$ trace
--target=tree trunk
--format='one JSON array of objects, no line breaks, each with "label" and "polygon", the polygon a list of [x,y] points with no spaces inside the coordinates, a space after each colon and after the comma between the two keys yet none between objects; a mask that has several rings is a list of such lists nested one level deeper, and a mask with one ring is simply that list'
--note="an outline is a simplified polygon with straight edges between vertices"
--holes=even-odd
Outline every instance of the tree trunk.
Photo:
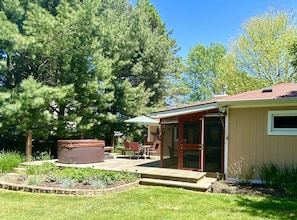
[{"label": "tree trunk", "polygon": [[29,130],[26,135],[26,161],[29,161],[27,162],[31,161],[32,151],[32,132],[33,131]]}]

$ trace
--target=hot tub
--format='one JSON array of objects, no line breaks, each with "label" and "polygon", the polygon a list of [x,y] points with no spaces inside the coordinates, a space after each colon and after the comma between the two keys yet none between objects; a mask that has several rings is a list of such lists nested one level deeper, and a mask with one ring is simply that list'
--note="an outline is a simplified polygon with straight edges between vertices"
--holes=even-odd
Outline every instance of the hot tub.
[{"label": "hot tub", "polygon": [[105,141],[103,140],[87,139],[83,139],[81,140],[58,140],[58,162],[60,163],[73,164],[79,164],[92,163],[103,162],[104,160],[104,151]]}]

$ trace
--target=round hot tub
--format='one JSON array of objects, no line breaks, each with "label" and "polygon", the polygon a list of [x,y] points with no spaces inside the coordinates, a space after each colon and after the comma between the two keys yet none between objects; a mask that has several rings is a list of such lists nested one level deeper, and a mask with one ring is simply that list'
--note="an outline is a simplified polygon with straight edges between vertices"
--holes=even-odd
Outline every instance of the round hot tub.
[{"label": "round hot tub", "polygon": [[60,163],[73,164],[79,164],[92,163],[103,162],[104,160],[104,151],[105,141],[103,140],[87,139],[83,139],[81,140],[58,140],[58,162]]}]

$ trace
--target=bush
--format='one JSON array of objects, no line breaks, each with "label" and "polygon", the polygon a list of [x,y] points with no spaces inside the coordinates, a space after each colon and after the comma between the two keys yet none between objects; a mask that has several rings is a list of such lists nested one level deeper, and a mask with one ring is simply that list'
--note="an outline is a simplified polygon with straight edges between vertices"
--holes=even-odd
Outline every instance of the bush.
[{"label": "bush", "polygon": [[51,162],[46,162],[42,163],[42,165],[38,166],[31,165],[27,167],[26,172],[27,175],[31,175],[48,174],[50,172],[52,172],[58,169],[58,168],[55,163]]},{"label": "bush", "polygon": [[297,195],[297,166],[287,166],[283,168],[284,178],[284,188],[286,191],[288,193],[292,195]]},{"label": "bush", "polygon": [[29,185],[33,185],[37,186],[41,184],[42,180],[38,177],[36,176],[32,176],[28,178],[27,183]]},{"label": "bush", "polygon": [[41,152],[38,151],[34,153],[31,158],[32,161],[38,161],[49,160],[53,159],[51,157],[51,154],[46,151],[42,152]]},{"label": "bush", "polygon": [[94,175],[94,170],[91,168],[64,168],[60,170],[56,174],[57,178],[60,179],[71,179],[75,181],[75,182],[79,182],[79,183],[85,180],[93,177]]},{"label": "bush", "polygon": [[106,171],[102,170],[95,169],[89,168],[64,168],[60,170],[58,170],[55,174],[58,180],[59,179],[70,179],[75,181],[76,182],[80,183],[84,181],[96,182],[97,180],[101,186],[104,185],[111,185],[118,181],[131,182],[136,180],[139,179],[139,175],[127,172]]},{"label": "bush", "polygon": [[94,180],[91,182],[91,186],[95,189],[101,189],[106,188],[106,183],[104,181],[98,180]]},{"label": "bush", "polygon": [[137,174],[125,171],[122,171],[120,174],[123,180],[128,183],[128,182],[132,182],[135,181],[140,178],[140,174]]},{"label": "bush", "polygon": [[0,153],[0,171],[5,173],[10,171],[14,168],[19,166],[20,163],[25,161],[25,157],[19,153],[11,151],[12,152],[8,152],[2,151]]},{"label": "bush", "polygon": [[65,178],[61,179],[59,182],[61,187],[64,188],[68,188],[72,187],[75,183],[75,181],[71,179]]},{"label": "bush", "polygon": [[90,168],[70,168],[72,167],[61,168],[57,167],[55,163],[49,162],[45,162],[40,166],[28,166],[26,172],[27,175],[30,175],[30,182],[35,185],[38,183],[38,178],[42,178],[46,182],[58,182],[63,188],[67,188],[71,187],[74,183],[82,183],[86,185],[90,185],[94,188],[106,188],[106,186],[114,184],[118,182],[123,182],[127,183],[130,182],[135,181],[139,178],[139,174],[135,174],[128,172],[107,171]]},{"label": "bush", "polygon": [[263,182],[264,182],[266,187],[270,188],[281,189],[282,187],[282,172],[280,167],[274,164],[270,163],[268,164],[263,164],[260,168],[260,177]]},{"label": "bush", "polygon": [[266,187],[271,188],[284,190],[288,193],[292,195],[297,195],[297,166],[295,165],[287,165],[282,167],[271,163],[269,164],[263,164],[260,168],[260,176]]}]

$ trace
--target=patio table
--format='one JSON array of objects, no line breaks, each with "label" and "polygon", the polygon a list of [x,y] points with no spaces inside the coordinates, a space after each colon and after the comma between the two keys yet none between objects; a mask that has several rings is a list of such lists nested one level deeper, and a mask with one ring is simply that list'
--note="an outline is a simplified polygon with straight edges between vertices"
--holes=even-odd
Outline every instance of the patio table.
[{"label": "patio table", "polygon": [[141,145],[140,148],[143,149],[144,159],[148,158],[146,157],[149,156],[149,149],[152,148],[152,145]]}]

